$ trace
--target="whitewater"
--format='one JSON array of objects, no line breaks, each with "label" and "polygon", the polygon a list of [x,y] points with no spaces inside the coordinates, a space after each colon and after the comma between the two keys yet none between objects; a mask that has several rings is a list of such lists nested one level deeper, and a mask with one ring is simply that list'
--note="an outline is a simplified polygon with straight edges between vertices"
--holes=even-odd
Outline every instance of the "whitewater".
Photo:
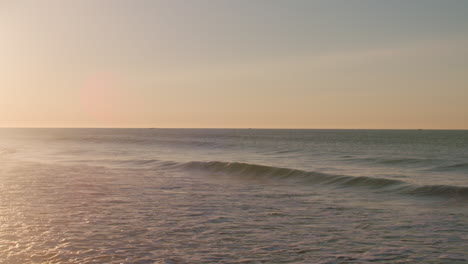
[{"label": "whitewater", "polygon": [[468,131],[420,130],[321,130],[255,129],[88,129],[2,128],[0,132],[0,264],[33,263],[468,263]]}]

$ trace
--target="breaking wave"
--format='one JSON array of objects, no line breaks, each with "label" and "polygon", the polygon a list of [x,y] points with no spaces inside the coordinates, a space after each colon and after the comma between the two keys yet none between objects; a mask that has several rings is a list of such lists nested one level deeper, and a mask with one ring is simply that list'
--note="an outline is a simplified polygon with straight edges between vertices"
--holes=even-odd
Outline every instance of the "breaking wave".
[{"label": "breaking wave", "polygon": [[294,169],[237,162],[229,162],[212,161],[208,162],[190,162],[177,165],[188,170],[199,170],[212,173],[232,175],[245,178],[254,179],[289,180],[302,183],[330,185],[340,187],[359,187],[378,190],[395,193],[419,196],[434,196],[452,198],[463,198],[468,199],[468,187],[447,185],[418,185],[399,180],[373,177],[362,176],[358,177],[345,175],[337,175],[311,171],[306,171]]}]

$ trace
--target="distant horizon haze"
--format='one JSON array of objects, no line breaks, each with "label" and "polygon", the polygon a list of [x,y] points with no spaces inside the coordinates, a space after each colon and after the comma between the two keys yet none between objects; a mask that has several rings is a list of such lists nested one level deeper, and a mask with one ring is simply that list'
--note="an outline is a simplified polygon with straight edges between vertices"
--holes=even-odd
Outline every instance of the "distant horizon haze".
[{"label": "distant horizon haze", "polygon": [[468,129],[468,1],[447,0],[375,1],[240,0],[236,1],[220,0],[174,1],[160,0],[108,0],[98,1],[24,0],[1,2],[0,10],[0,127],[135,127],[216,128],[399,129]]}]

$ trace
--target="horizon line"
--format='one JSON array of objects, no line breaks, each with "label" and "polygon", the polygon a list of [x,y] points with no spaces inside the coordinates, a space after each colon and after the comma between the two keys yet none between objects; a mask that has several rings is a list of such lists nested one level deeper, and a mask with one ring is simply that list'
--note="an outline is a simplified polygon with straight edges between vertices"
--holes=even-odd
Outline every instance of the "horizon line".
[{"label": "horizon line", "polygon": [[449,130],[464,131],[468,131],[468,128],[428,128],[430,129],[422,128],[277,128],[271,127],[273,128],[240,127],[57,127],[14,127],[0,126],[0,129],[210,129],[217,130],[227,129],[250,130],[414,130],[419,131],[430,130]]}]

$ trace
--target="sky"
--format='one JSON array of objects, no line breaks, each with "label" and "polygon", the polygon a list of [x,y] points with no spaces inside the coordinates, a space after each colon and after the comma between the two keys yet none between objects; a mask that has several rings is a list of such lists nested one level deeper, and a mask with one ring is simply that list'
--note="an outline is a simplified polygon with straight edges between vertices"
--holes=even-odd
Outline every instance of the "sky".
[{"label": "sky", "polygon": [[462,0],[287,0],[42,0],[0,0],[0,127],[130,127],[251,128],[437,129],[468,129],[468,1]]}]

